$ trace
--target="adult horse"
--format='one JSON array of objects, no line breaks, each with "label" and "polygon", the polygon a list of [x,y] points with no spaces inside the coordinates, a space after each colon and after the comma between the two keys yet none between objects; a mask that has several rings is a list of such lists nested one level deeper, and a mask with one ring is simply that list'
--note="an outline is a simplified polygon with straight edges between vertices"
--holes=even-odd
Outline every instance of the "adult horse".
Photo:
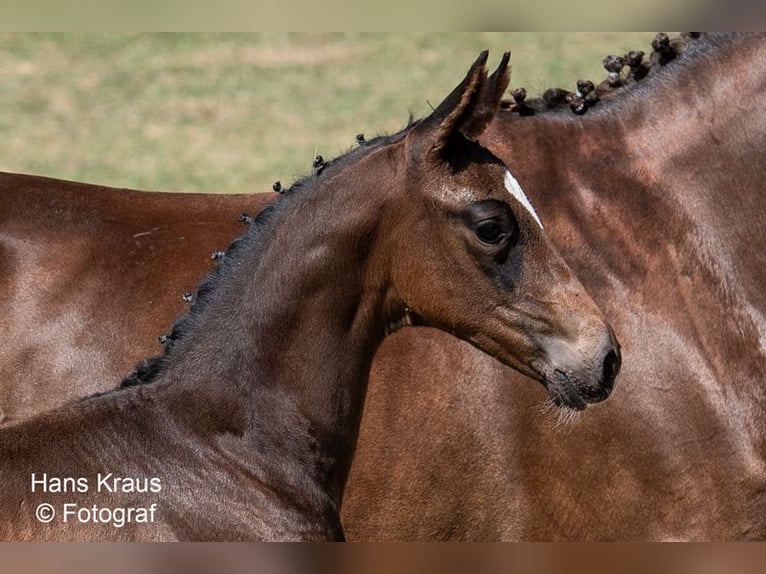
[{"label": "adult horse", "polygon": [[[538,392],[515,373],[492,363],[466,345],[435,332],[403,331],[383,345],[376,361],[358,453],[343,508],[349,537],[493,539],[703,540],[766,539],[766,224],[766,168],[761,157],[766,145],[766,41],[763,36],[714,36],[672,44],[659,37],[652,72],[637,82],[624,74],[616,80],[629,84],[578,116],[563,108],[529,114],[546,102],[501,111],[482,139],[506,163],[528,193],[548,233],[616,329],[622,343],[625,366],[613,400],[587,413],[576,425],[558,429],[529,404],[543,401]],[[667,58],[669,50],[681,51],[677,58]]]},{"label": "adult horse", "polygon": [[378,138],[335,161],[318,165],[316,174],[295,184],[275,206],[262,212],[246,236],[234,242],[194,300],[190,313],[175,324],[166,354],[151,361],[139,384],[84,399],[0,430],[2,539],[196,539],[343,539],[339,506],[353,455],[373,354],[386,335],[413,320],[443,329],[544,383],[556,404],[579,410],[608,397],[621,363],[614,335],[522,201],[507,192],[510,177],[504,165],[475,141],[490,123],[509,80],[507,53],[493,76],[486,76],[484,51],[452,93],[426,118],[392,136]]}]

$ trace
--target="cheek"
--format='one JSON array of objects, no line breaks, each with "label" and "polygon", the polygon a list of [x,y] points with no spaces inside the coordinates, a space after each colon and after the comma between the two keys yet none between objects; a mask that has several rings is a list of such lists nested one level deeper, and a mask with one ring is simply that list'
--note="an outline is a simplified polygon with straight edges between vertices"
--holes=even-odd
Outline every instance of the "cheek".
[{"label": "cheek", "polygon": [[438,300],[448,301],[456,299],[462,295],[468,284],[475,282],[476,266],[467,255],[464,247],[457,238],[432,236],[427,244],[419,247],[411,246],[398,269],[396,280],[398,290],[410,303],[434,306]]}]

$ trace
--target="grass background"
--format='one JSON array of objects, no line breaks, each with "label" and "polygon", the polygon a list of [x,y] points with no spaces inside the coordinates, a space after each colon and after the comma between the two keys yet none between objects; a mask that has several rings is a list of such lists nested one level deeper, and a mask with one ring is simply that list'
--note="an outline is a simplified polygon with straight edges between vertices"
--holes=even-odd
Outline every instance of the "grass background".
[{"label": "grass background", "polygon": [[502,51],[512,50],[512,87],[524,86],[533,95],[552,85],[573,88],[577,78],[604,79],[601,58],[610,53],[622,54],[631,49],[649,50],[652,33],[428,33],[364,34],[360,33],[148,34],[16,34],[0,33],[0,170],[29,173],[121,187],[169,191],[228,192],[268,191],[275,179],[287,183],[308,171],[312,159],[318,152],[329,159],[353,145],[355,133],[373,134],[394,132],[403,127],[411,111],[417,118],[427,114],[462,78],[479,51],[490,48],[490,66],[496,66]]}]

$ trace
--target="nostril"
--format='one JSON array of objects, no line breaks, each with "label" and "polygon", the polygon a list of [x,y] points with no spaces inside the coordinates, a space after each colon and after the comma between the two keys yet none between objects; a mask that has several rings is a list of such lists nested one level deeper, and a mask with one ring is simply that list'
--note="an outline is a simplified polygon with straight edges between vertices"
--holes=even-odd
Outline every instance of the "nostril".
[{"label": "nostril", "polygon": [[607,391],[611,391],[620,368],[621,364],[621,359],[615,350],[610,350],[605,357],[603,365],[603,385]]}]

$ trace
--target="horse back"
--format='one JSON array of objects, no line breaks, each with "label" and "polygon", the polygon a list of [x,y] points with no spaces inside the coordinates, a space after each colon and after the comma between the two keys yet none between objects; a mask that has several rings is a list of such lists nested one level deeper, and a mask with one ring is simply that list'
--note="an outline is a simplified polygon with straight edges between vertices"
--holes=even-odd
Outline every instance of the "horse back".
[{"label": "horse back", "polygon": [[[144,333],[162,334],[172,324],[173,318],[185,308],[182,293],[195,290],[194,278],[201,278],[211,269],[211,252],[230,243],[243,229],[237,215],[243,211],[259,211],[275,194],[230,195],[167,193],[150,193],[16,174],[0,173],[0,287],[5,295],[0,303],[0,311],[5,319],[0,326],[0,377],[17,382],[3,388],[0,397],[0,419],[4,422],[23,418],[74,397],[111,388],[120,383],[118,373],[127,374],[138,360],[161,351],[156,337],[147,338]],[[34,373],[49,372],[69,383],[45,389]]]}]

